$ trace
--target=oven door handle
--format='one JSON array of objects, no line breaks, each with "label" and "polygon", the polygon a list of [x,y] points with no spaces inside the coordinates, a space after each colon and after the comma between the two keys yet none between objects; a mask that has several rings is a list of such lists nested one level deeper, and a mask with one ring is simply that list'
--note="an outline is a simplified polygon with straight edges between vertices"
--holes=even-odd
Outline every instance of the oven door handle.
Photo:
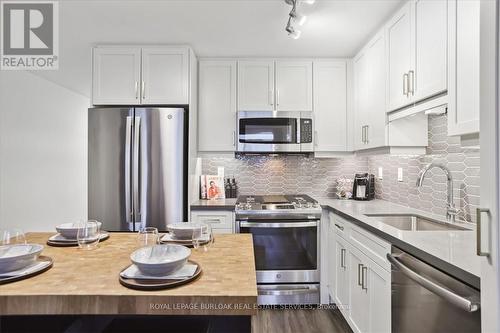
[{"label": "oven door handle", "polygon": [[285,296],[290,295],[304,294],[313,293],[317,291],[317,290],[307,287],[303,287],[301,288],[279,289],[258,289],[258,295],[266,295]]},{"label": "oven door handle", "polygon": [[401,259],[397,256],[394,256],[390,254],[387,254],[387,258],[391,264],[401,271],[405,275],[426,289],[441,297],[446,300],[450,303],[454,305],[467,312],[474,312],[480,308],[480,304],[479,300],[466,298],[459,295],[439,284],[430,280],[427,278],[419,274],[402,263]]},{"label": "oven door handle", "polygon": [[315,221],[310,221],[308,222],[284,222],[282,223],[278,222],[274,223],[252,222],[240,222],[240,227],[243,228],[298,228],[313,227],[317,227],[319,222]]}]

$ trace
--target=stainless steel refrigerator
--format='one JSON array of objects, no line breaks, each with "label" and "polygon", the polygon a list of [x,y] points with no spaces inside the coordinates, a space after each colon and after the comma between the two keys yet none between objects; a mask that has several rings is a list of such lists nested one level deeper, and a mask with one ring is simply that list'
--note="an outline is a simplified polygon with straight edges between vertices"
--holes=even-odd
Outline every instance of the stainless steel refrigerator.
[{"label": "stainless steel refrigerator", "polygon": [[88,218],[102,221],[104,230],[113,231],[135,231],[148,225],[165,231],[167,224],[186,221],[187,211],[187,111],[181,108],[158,108],[118,107],[116,108],[90,108],[88,114]]}]

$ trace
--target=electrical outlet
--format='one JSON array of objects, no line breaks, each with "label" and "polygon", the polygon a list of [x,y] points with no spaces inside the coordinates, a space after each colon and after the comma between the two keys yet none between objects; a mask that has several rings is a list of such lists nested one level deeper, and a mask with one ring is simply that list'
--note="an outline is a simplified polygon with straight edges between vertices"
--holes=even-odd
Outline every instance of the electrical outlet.
[{"label": "electrical outlet", "polygon": [[381,180],[383,179],[383,169],[382,167],[378,167],[378,179]]},{"label": "electrical outlet", "polygon": [[224,178],[224,167],[218,167],[218,176]]},{"label": "electrical outlet", "polygon": [[403,170],[402,168],[398,168],[397,179],[400,182],[404,181],[403,180]]}]

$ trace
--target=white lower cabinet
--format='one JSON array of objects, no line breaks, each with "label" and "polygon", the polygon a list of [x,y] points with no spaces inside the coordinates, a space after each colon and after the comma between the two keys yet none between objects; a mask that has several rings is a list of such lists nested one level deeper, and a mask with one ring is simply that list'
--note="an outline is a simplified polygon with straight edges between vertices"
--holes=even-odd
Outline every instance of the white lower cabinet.
[{"label": "white lower cabinet", "polygon": [[229,234],[234,233],[235,217],[233,211],[227,211],[211,210],[209,211],[191,211],[191,222],[201,223],[205,223],[211,226],[212,230],[214,234]]},{"label": "white lower cabinet", "polygon": [[[381,259],[380,254],[384,251],[390,252],[390,244],[367,231],[356,226],[335,214],[329,214],[328,241],[328,279],[330,297],[336,304],[354,332],[359,333],[369,332],[384,333],[391,331],[391,278],[390,265],[384,263],[383,268],[379,263]],[[357,238],[364,237],[363,247],[361,248],[351,241],[351,233],[357,233]]]}]

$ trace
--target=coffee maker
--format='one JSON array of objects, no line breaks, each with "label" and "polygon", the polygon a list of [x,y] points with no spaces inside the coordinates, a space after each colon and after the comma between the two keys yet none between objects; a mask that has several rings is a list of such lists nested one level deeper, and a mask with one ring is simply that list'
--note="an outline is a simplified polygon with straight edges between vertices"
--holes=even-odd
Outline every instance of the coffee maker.
[{"label": "coffee maker", "polygon": [[353,194],[352,198],[355,200],[370,200],[374,199],[375,195],[375,178],[373,174],[364,173],[362,174],[355,174],[353,185]]}]

